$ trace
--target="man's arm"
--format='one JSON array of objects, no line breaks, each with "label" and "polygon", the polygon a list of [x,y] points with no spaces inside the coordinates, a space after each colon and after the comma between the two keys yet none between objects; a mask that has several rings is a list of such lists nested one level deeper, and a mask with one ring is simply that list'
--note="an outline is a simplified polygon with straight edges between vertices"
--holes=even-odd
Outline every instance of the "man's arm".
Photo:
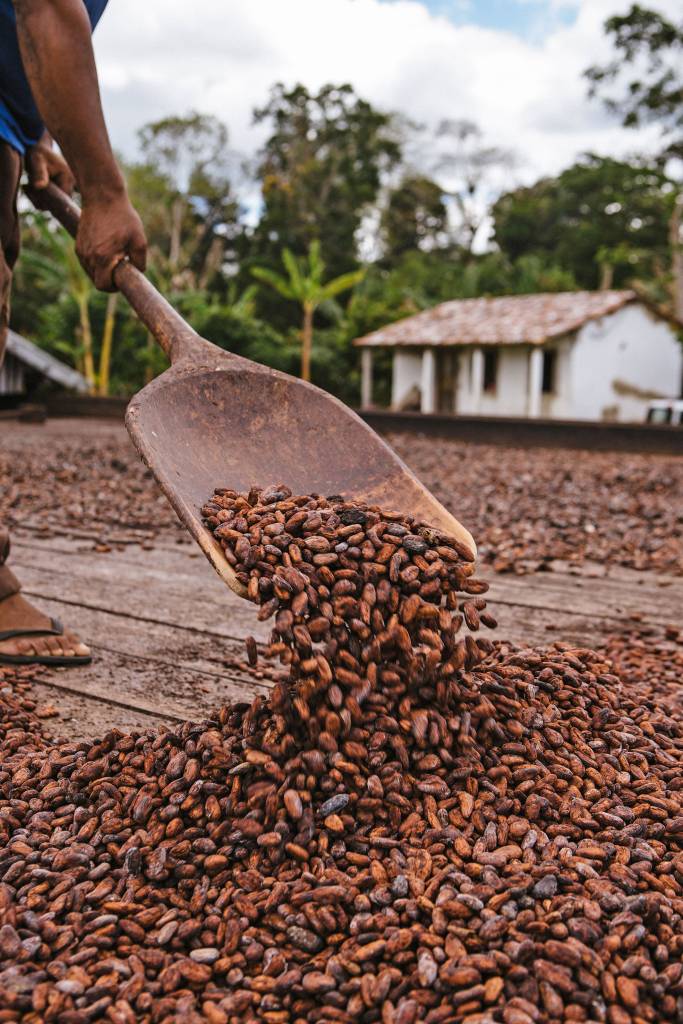
[{"label": "man's arm", "polygon": [[144,270],[146,257],[146,240],[140,219],[129,201],[123,177],[112,153],[102,111],[88,15],[82,0],[14,0],[18,35],[23,63],[37,106],[50,134],[58,143],[76,178],[83,202],[83,210],[76,243],[79,259],[98,287],[107,290],[112,288],[112,269],[123,256],[128,256],[138,268]]}]

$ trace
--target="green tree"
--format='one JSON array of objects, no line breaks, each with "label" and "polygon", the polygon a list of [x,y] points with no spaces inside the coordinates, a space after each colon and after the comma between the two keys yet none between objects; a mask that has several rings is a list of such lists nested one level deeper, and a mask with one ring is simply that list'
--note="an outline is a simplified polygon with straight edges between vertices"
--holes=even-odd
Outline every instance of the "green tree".
[{"label": "green tree", "polygon": [[448,215],[441,188],[429,178],[418,175],[408,175],[389,194],[385,208],[382,212],[380,228],[382,237],[384,263],[393,264],[405,253],[414,250],[432,250],[443,246],[448,240]]},{"label": "green tree", "polygon": [[253,290],[258,286],[254,285],[239,295],[233,293],[233,302],[223,303],[205,293],[186,293],[176,300],[180,310],[198,332],[220,347],[258,362],[288,370],[294,365],[289,353],[283,351],[286,345],[286,339],[267,324],[253,316]]},{"label": "green tree", "polygon": [[95,288],[78,261],[72,241],[62,228],[53,229],[44,216],[38,214],[33,221],[34,232],[41,244],[35,248],[28,246],[23,255],[23,261],[28,270],[38,281],[41,288],[55,291],[58,297],[66,297],[74,304],[78,312],[79,327],[77,339],[63,339],[60,347],[63,353],[69,356],[78,370],[85,376],[91,393],[96,393],[96,379],[93,334],[90,315],[90,304]]},{"label": "green tree", "polygon": [[97,394],[103,397],[109,395],[112,357],[112,353],[117,309],[119,294],[115,292],[108,295],[107,300],[104,325],[100,350],[98,379],[97,384]]},{"label": "green tree", "polygon": [[203,288],[220,271],[227,250],[238,234],[238,205],[233,194],[231,179],[232,155],[229,149],[227,128],[214,116],[193,112],[183,117],[173,116],[145,125],[138,134],[145,163],[129,169],[132,197],[138,204],[145,223],[152,225],[152,256],[158,274],[174,287]]},{"label": "green tree", "polygon": [[357,267],[356,238],[364,213],[377,200],[384,173],[397,164],[400,157],[400,145],[393,129],[391,116],[377,110],[356,94],[350,85],[326,85],[315,94],[300,84],[289,90],[281,82],[273,88],[269,102],[254,113],[256,123],[269,125],[270,133],[259,157],[258,174],[262,189],[263,213],[253,239],[253,262],[275,268],[279,263],[281,249],[287,248],[298,258],[306,257],[314,240],[320,239],[324,246],[330,271],[334,277]]},{"label": "green tree", "polygon": [[[88,382],[90,393],[106,397],[109,392],[113,345],[118,295],[114,293],[108,296],[101,335],[93,324],[93,305],[102,300],[77,258],[72,240],[64,230],[51,224],[43,214],[31,214],[26,218],[29,228],[22,258],[22,271],[30,280],[38,295],[50,295],[51,299],[41,311],[49,317],[55,315],[55,305],[73,306],[77,314],[77,326],[67,329],[63,335],[58,328],[56,337],[52,335],[50,347],[62,355],[66,355]],[[69,322],[68,311],[65,316],[57,316],[55,327]]]},{"label": "green tree", "polygon": [[176,198],[176,184],[164,172],[147,160],[136,162],[126,162],[121,159],[131,200],[142,218],[148,243],[148,262],[159,267],[167,261],[170,248],[170,240],[172,219],[170,209]]},{"label": "green tree", "polygon": [[[660,11],[634,3],[626,14],[610,17],[604,24],[604,29],[615,50],[615,57],[606,64],[589,67],[585,73],[589,83],[590,96],[601,95],[608,108],[620,116],[625,127],[637,127],[650,122],[658,125],[667,144],[666,153],[683,156],[683,17],[679,25],[667,19]],[[607,92],[614,85],[617,93]]]},{"label": "green tree", "polygon": [[[660,127],[663,144],[662,163],[671,156],[683,158],[683,18],[677,25],[657,10],[634,4],[625,15],[610,17],[603,26],[615,50],[615,58],[606,64],[590,67],[585,73],[589,83],[590,96],[601,95],[608,108],[619,115],[624,126],[635,127],[652,122]],[[683,218],[683,190],[679,181],[678,194],[671,208],[669,226],[671,269],[670,297],[675,315],[683,321],[683,241],[681,229]],[[613,85],[617,93],[609,91]]]},{"label": "green tree", "polygon": [[[605,256],[610,250],[621,254],[612,271],[613,284],[622,286],[636,276],[647,280],[657,276],[657,268],[668,261],[668,224],[673,198],[673,184],[660,168],[633,161],[629,162],[588,154],[555,178],[544,178],[535,184],[501,195],[492,208],[495,240],[505,256],[514,264],[523,256],[535,255],[546,263],[569,272],[581,287],[597,288],[603,279]],[[627,250],[634,259],[623,257]]]},{"label": "green tree", "polygon": [[299,261],[288,248],[283,251],[281,258],[288,276],[284,276],[266,267],[252,267],[253,275],[276,290],[284,298],[298,303],[301,307],[303,315],[301,334],[301,377],[308,382],[311,378],[311,357],[313,338],[313,323],[315,311],[323,304],[331,302],[335,297],[352,288],[362,280],[365,271],[359,270],[343,274],[324,283],[325,264],[321,256],[320,243],[315,240],[311,243],[306,261]]}]

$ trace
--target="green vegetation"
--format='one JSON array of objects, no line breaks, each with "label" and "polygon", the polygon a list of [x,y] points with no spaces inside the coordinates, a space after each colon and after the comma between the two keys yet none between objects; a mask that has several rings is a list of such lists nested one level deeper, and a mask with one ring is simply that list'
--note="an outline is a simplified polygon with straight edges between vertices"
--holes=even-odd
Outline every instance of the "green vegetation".
[{"label": "green vegetation", "polygon": [[529,188],[521,188],[500,197],[492,208],[495,242],[512,263],[524,256],[535,255],[546,265],[555,265],[569,272],[580,287],[593,289],[603,286],[623,287],[637,279],[654,283],[668,262],[668,227],[675,194],[674,184],[660,168],[639,161],[625,162],[589,154],[556,177],[541,180]]},{"label": "green vegetation", "polygon": [[255,277],[273,288],[284,298],[295,301],[301,306],[303,317],[301,333],[301,378],[306,381],[311,381],[311,358],[313,342],[313,320],[316,310],[324,304],[330,309],[335,298],[342,293],[350,290],[361,281],[364,275],[364,270],[352,271],[324,283],[325,266],[320,253],[320,244],[317,239],[311,242],[306,261],[299,261],[289,249],[285,248],[282,255],[283,263],[287,273],[286,277],[264,267],[253,267],[252,272]]},{"label": "green vegetation", "polygon": [[[195,112],[142,126],[138,160],[125,166],[130,192],[149,234],[149,277],[200,333],[227,349],[311,380],[351,403],[358,402],[359,372],[352,340],[387,323],[452,298],[633,285],[683,318],[683,257],[680,231],[683,191],[671,156],[683,156],[683,29],[652,10],[637,5],[604,25],[615,52],[613,61],[586,71],[590,93],[601,97],[626,126],[656,122],[662,131],[661,155],[656,159],[635,155],[626,161],[588,153],[556,176],[502,192],[494,183],[509,177],[515,156],[490,143],[470,120],[451,120],[429,128],[413,125],[399,115],[377,110],[347,85],[326,85],[317,92],[277,84],[253,119],[267,130],[264,145],[250,167],[230,149],[228,129],[215,117]],[[23,255],[17,270],[12,326],[85,373],[94,394],[130,394],[164,368],[164,356],[122,302],[95,291],[81,270],[66,235],[34,212],[23,212]],[[377,396],[386,390],[381,353],[376,362]]]},{"label": "green vegetation", "polygon": [[[609,18],[603,26],[614,47],[614,59],[606,65],[590,67],[585,73],[590,85],[590,94],[601,95],[608,109],[620,116],[624,127],[636,127],[642,124],[653,124],[659,127],[663,146],[658,162],[662,168],[673,158],[680,162],[683,157],[683,18],[679,24],[672,23],[658,11],[634,3],[626,15]],[[683,322],[683,183],[679,177],[670,207],[668,238],[668,274],[659,276],[659,293],[656,297],[664,300],[676,317]]]}]

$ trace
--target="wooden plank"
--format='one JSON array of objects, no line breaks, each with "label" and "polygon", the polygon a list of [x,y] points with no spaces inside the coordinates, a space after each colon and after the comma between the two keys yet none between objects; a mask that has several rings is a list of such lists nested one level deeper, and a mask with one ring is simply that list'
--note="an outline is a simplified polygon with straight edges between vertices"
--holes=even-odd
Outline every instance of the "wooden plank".
[{"label": "wooden plank", "polygon": [[[42,685],[62,696],[68,695],[92,700],[109,707],[116,716],[121,709],[134,712],[143,717],[162,718],[174,721],[184,721],[189,717],[187,709],[168,699],[150,699],[144,696],[135,695],[129,697],[130,688],[126,684],[126,677],[135,674],[135,662],[127,662],[116,658],[108,659],[95,656],[92,666],[85,666],[62,671],[52,670],[51,674],[46,673],[41,680]],[[115,676],[117,685],[112,685]]]},{"label": "wooden plank", "polygon": [[[120,619],[102,612],[90,613],[93,630],[99,625],[107,643],[93,643],[95,659],[92,665],[70,670],[47,671],[35,693],[40,702],[56,705],[60,717],[45,721],[51,735],[73,738],[96,736],[113,727],[126,731],[141,731],[185,719],[200,720],[229,699],[251,700],[255,693],[265,691],[263,683],[247,676],[231,680],[199,671],[193,672],[177,663],[163,663],[159,658],[127,656],[110,648],[112,644],[128,638],[130,648],[154,635],[160,627],[144,624],[144,629],[137,633],[135,620]],[[557,618],[553,613],[510,606],[498,611],[500,625],[495,634],[496,639],[508,639],[526,645],[547,645],[558,637],[577,646],[595,646],[603,637],[605,623],[567,614],[558,628]],[[45,609],[51,613],[66,611],[58,602],[49,602]],[[213,641],[195,632],[189,635],[190,643]],[[87,609],[73,608],[83,618]]]},{"label": "wooden plank", "polygon": [[[53,674],[45,683],[53,702],[67,715],[63,722],[57,719],[53,730],[74,736],[136,721],[136,728],[164,721],[202,718],[228,699],[250,699],[257,692],[263,692],[267,681],[244,671],[243,637],[249,633],[266,641],[270,626],[257,622],[254,607],[232,594],[211,570],[201,553],[186,545],[151,551],[128,549],[101,554],[83,548],[83,541],[65,538],[44,539],[22,535],[14,544],[13,564],[21,576],[26,591],[50,613],[79,629],[92,645],[96,657],[92,666]],[[518,577],[503,575],[494,577],[489,597],[500,627],[493,636],[523,644],[546,645],[557,639],[583,646],[594,646],[622,623],[628,610],[638,610],[662,595],[679,609],[682,581],[637,574],[627,579],[592,579],[560,573]],[[84,719],[77,711],[82,704]]]},{"label": "wooden plank", "polygon": [[593,579],[552,574],[536,574],[531,577],[501,575],[492,578],[490,592],[487,596],[493,606],[499,603],[523,605],[530,608],[544,608],[561,612],[567,609],[587,615],[599,615],[623,622],[632,614],[642,615],[643,620],[652,623],[680,621],[683,604],[683,580],[661,579],[649,573],[632,582],[607,578]]},{"label": "wooden plank", "polygon": [[[161,669],[181,668],[199,673],[207,677],[206,686],[219,697],[225,692],[244,685],[257,688],[269,685],[268,663],[262,661],[256,673],[246,667],[243,643],[199,631],[117,615],[79,605],[71,605],[37,596],[46,612],[70,622],[98,652],[132,657],[153,662]],[[591,617],[565,610],[560,614],[551,610],[530,608],[520,605],[498,605],[494,608],[500,625],[494,636],[519,643],[547,643],[557,638],[582,644],[598,642],[605,632],[616,628],[613,620]]]},{"label": "wooden plank", "polygon": [[56,671],[49,681],[54,687],[79,692],[148,714],[158,714],[161,708],[172,717],[183,719],[204,713],[229,701],[251,700],[257,692],[265,693],[270,685],[267,672],[250,670],[243,661],[242,645],[232,644],[228,646],[222,638],[217,638],[223,654],[215,651],[215,638],[187,631],[174,631],[168,628],[78,607],[67,607],[63,603],[43,598],[40,605],[48,614],[67,620],[80,630],[92,648],[93,661],[90,665]]},{"label": "wooden plank", "polygon": [[150,715],[133,709],[116,706],[100,698],[93,698],[86,694],[57,689],[47,680],[32,684],[31,693],[41,706],[51,705],[57,708],[59,715],[42,720],[43,730],[52,737],[64,739],[96,738],[114,727],[126,732],[144,732],[164,725],[174,727],[178,720],[160,714]]},{"label": "wooden plank", "polygon": [[[200,720],[227,700],[248,699],[268,686],[268,669],[258,677],[244,666],[243,638],[250,634],[266,642],[271,627],[257,622],[254,607],[231,593],[214,573],[199,550],[186,535],[166,526],[153,538],[145,530],[123,533],[108,554],[94,550],[95,543],[112,532],[105,523],[98,530],[56,525],[50,533],[26,523],[13,529],[13,562],[26,590],[47,612],[80,630],[93,648],[94,664],[78,669],[47,671],[34,688],[38,701],[56,705],[60,716],[45,721],[52,735],[97,736],[113,726],[135,732],[187,719]],[[680,621],[683,604],[683,579],[638,572],[621,567],[553,562],[549,571],[526,576],[496,575],[483,566],[479,573],[491,581],[490,604],[501,625],[493,636],[523,644],[546,645],[557,639],[593,647],[608,633],[628,621],[629,613],[642,612],[646,621]],[[82,440],[83,422],[53,421],[45,426],[11,425],[2,437],[7,449],[19,452],[63,441]],[[121,425],[98,423],[89,433],[96,441],[129,443]]]},{"label": "wooden plank", "polygon": [[137,658],[155,663],[160,667],[180,667],[215,679],[218,687],[254,677],[253,670],[247,667],[245,647],[243,641],[176,626],[121,615],[36,595],[36,603],[40,602],[41,609],[77,630],[90,645],[104,652]]},{"label": "wooden plank", "polygon": [[163,666],[145,659],[130,657],[103,650],[93,644],[93,660],[90,665],[56,671],[48,679],[53,687],[107,701],[115,706],[126,707],[144,714],[164,714],[179,720],[198,717],[227,702],[239,700],[251,700],[256,692],[265,692],[262,684],[255,685],[246,679],[240,683],[208,676],[175,666]]},{"label": "wooden plank", "polygon": [[60,525],[49,527],[42,525],[33,525],[28,519],[11,528],[12,549],[26,548],[35,551],[45,547],[65,553],[76,551],[96,551],[102,554],[101,547],[105,542],[114,551],[121,553],[129,552],[132,559],[139,549],[148,550],[157,549],[173,551],[182,547],[201,554],[194,541],[179,523],[161,527],[156,534],[153,527],[123,527],[128,536],[118,532],[111,537],[106,523],[96,530],[82,529]]},{"label": "wooden plank", "polygon": [[[102,554],[110,553],[99,550],[95,552],[94,543],[101,544],[101,534],[96,535],[91,531],[75,529],[60,526],[47,530],[22,523],[11,528],[12,551],[24,550],[30,555],[52,551],[68,554],[87,552]],[[183,552],[191,557],[206,558],[187,531],[167,532],[152,538],[146,535],[136,541],[124,542],[112,542],[111,551],[117,554],[121,559],[134,563],[139,549],[150,550],[157,547],[170,552]]]},{"label": "wooden plank", "polygon": [[[546,570],[528,574],[497,573],[483,563],[478,568],[478,573],[485,578],[513,581],[522,586],[561,586],[565,577],[573,578],[575,585],[584,585],[599,589],[601,583],[615,589],[621,589],[624,585],[643,587],[652,592],[664,588],[683,588],[683,576],[642,571],[616,565],[604,565],[592,562],[577,564],[559,560],[549,562]],[[53,535],[47,536],[41,531],[18,526],[12,530],[12,542],[17,551],[25,549],[28,554],[55,550],[63,553],[92,552],[89,533],[80,538],[77,532],[67,534],[58,526]],[[171,541],[152,541],[155,547],[159,544],[170,561],[164,563],[171,567],[174,559],[188,557],[201,559],[205,557],[186,534],[180,534]],[[123,562],[136,563],[138,553],[134,546],[121,546],[120,550],[115,548],[111,553]]]},{"label": "wooden plank", "polygon": [[485,629],[481,629],[481,635],[496,640],[507,640],[523,646],[546,646],[556,641],[566,642],[582,647],[594,647],[600,644],[608,634],[615,631],[616,625],[613,620],[596,616],[588,616],[570,611],[558,612],[546,609],[530,608],[518,605],[506,605],[498,604],[492,608],[498,623],[498,628],[492,632]]},{"label": "wooden plank", "polygon": [[[85,707],[99,700],[104,705],[97,714],[90,709],[88,721],[97,722],[101,728],[121,727],[131,714],[158,721],[155,716],[161,709],[173,719],[202,718],[227,700],[251,699],[256,692],[264,692],[265,682],[221,662],[242,660],[242,644],[213,633],[205,633],[191,627],[159,623],[76,603],[68,604],[41,596],[40,601],[46,612],[74,624],[92,645],[95,658],[92,665],[73,670],[56,672],[50,677],[52,700],[60,709],[71,706],[79,694],[86,702]],[[558,636],[582,646],[596,643],[602,636],[599,625],[583,616],[565,613],[559,622],[556,613],[514,606],[500,606],[497,610],[500,622],[496,637],[522,643],[546,644]],[[85,728],[78,717],[61,727],[69,735],[82,735]],[[74,579],[66,579],[66,585],[73,585]]]},{"label": "wooden plank", "polygon": [[[269,629],[256,622],[252,605],[233,595],[206,564],[200,553],[195,559],[186,549],[99,554],[91,551],[74,551],[68,554],[49,548],[30,550],[21,543],[12,560],[28,591],[70,601],[154,621],[174,623],[238,639],[250,633],[265,639]],[[642,574],[630,581],[609,578],[593,579],[541,572],[532,576],[492,575],[489,599],[494,609],[498,604],[517,605],[563,613],[569,611],[586,616],[609,617],[616,623],[626,620],[631,613],[641,614],[648,622],[679,621],[683,604],[683,579]],[[40,554],[39,566],[35,554]]]},{"label": "wooden plank", "polygon": [[132,446],[124,424],[120,422],[93,418],[86,421],[78,418],[52,418],[41,424],[11,422],[3,425],[3,447],[7,450],[30,448],[36,449],[54,446],[55,442],[66,441],[83,443],[85,438],[90,444],[96,441],[109,442],[118,442]]},{"label": "wooden plank", "polygon": [[[546,581],[570,577],[594,588],[596,580],[607,580],[615,588],[621,590],[625,586],[642,588],[653,594],[670,587],[679,592],[683,591],[683,576],[670,575],[632,569],[627,567],[589,562],[578,564],[560,560],[549,562],[544,571],[517,575],[513,573],[496,573],[485,564],[479,565],[478,574],[489,580],[511,580],[528,587],[537,584],[543,587]],[[65,532],[60,528],[49,535],[40,530],[22,525],[12,529],[12,546],[18,552],[25,550],[30,557],[39,552],[53,552],[68,553],[94,552],[92,534],[75,531]],[[206,558],[189,536],[181,533],[171,539],[163,536],[144,542],[144,549],[158,548],[168,552],[168,559],[188,557],[201,560]],[[112,544],[112,549],[121,562],[137,563],[139,553],[135,543],[127,545]],[[109,554],[98,550],[97,554]]]},{"label": "wooden plank", "polygon": [[[216,680],[211,690],[231,681],[240,687],[253,678],[235,670],[234,661],[243,661],[241,639],[225,636],[224,626],[212,610],[210,627],[205,629],[204,615],[194,617],[204,590],[203,573],[183,573],[183,624],[171,619],[164,623],[144,613],[150,605],[157,615],[167,597],[156,592],[159,576],[158,567],[155,573],[149,572],[144,608],[139,607],[138,590],[131,591],[126,584],[107,584],[106,594],[102,593],[102,584],[91,576],[85,582],[77,577],[59,576],[59,582],[70,594],[69,601],[54,599],[55,573],[44,570],[25,570],[27,591],[41,601],[50,613],[57,614],[80,629],[96,649],[157,662],[167,670],[170,666],[206,673]],[[584,645],[598,642],[602,636],[620,626],[621,618],[603,615],[599,608],[575,610],[568,601],[556,608],[510,600],[495,600],[495,589],[493,607],[501,625],[495,636],[521,643],[547,643],[558,638]],[[232,619],[230,628],[244,636],[249,631],[258,632],[264,640],[268,633],[267,624],[257,624],[252,608],[228,592],[216,577],[217,598],[240,617],[245,606],[249,618]],[[110,609],[85,602],[99,596],[110,600]],[[141,553],[141,558],[151,558],[150,553]],[[119,608],[111,607],[118,598]],[[162,575],[162,585],[168,584]]]},{"label": "wooden plank", "polygon": [[105,556],[85,552],[77,556],[51,553],[43,565],[28,564],[20,557],[13,558],[12,563],[27,594],[39,596],[152,622],[175,625],[233,639],[241,639],[250,634],[261,640],[268,639],[269,627],[257,621],[254,606],[233,594],[203,560],[200,564],[187,559],[168,565],[158,552],[141,552],[135,564],[118,565],[116,553]]}]

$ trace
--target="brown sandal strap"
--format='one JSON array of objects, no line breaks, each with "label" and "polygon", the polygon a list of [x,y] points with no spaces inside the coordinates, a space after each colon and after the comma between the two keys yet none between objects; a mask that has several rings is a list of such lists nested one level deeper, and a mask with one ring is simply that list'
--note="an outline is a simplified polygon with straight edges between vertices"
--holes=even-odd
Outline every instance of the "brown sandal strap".
[{"label": "brown sandal strap", "polygon": [[35,629],[31,630],[23,629],[17,629],[0,631],[0,642],[15,638],[21,638],[33,636],[63,635],[64,631],[62,624],[58,619],[51,618],[52,629]]}]

